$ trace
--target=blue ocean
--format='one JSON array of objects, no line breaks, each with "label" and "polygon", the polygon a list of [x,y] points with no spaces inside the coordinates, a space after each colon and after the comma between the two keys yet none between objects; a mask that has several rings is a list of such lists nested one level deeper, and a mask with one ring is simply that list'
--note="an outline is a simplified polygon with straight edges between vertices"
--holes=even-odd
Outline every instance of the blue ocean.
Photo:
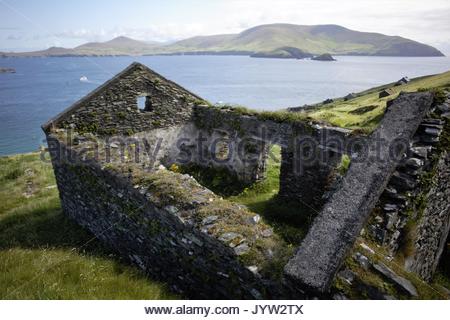
[{"label": "blue ocean", "polygon": [[44,137],[40,125],[91,91],[134,61],[140,62],[183,86],[213,103],[219,102],[237,104],[261,110],[272,110],[318,102],[328,98],[343,96],[350,92],[357,92],[379,85],[397,80],[404,76],[414,77],[438,73],[450,70],[450,58],[445,57],[429,58],[365,57],[346,56],[338,57],[336,62],[324,62],[307,60],[259,59],[241,56],[150,56],[146,57],[76,57],[54,58],[0,58],[0,67],[13,67],[17,72],[0,74],[0,155],[4,155],[34,151],[41,145],[45,144]]}]

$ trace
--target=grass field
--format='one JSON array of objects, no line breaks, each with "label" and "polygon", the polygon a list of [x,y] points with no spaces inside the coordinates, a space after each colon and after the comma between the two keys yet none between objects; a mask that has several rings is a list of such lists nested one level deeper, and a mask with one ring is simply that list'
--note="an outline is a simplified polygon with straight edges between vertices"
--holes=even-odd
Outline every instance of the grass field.
[{"label": "grass field", "polygon": [[[337,126],[352,129],[361,129],[368,132],[373,130],[381,119],[385,110],[387,101],[397,97],[400,92],[413,92],[421,89],[440,88],[450,88],[450,71],[444,73],[435,75],[412,79],[409,83],[399,86],[394,86],[394,83],[370,89],[357,94],[356,98],[346,101],[342,98],[334,99],[333,103],[317,105],[317,109],[311,110],[305,113],[312,118],[318,120],[323,120]],[[383,98],[378,97],[380,90],[391,88],[396,92],[393,95]]]},{"label": "grass field", "polygon": [[105,248],[87,232],[62,214],[56,186],[51,164],[40,161],[38,153],[27,154],[0,158],[0,299],[167,299],[176,297],[168,291],[164,285],[146,278],[139,270],[124,263],[115,255]]}]

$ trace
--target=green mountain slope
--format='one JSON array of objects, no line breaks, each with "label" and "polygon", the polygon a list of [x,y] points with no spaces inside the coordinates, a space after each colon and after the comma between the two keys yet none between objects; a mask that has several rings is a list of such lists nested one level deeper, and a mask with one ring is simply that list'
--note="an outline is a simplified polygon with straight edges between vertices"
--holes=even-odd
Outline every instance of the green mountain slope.
[{"label": "green mountain slope", "polygon": [[[304,53],[317,55],[325,53],[336,55],[365,55],[388,56],[444,56],[441,52],[434,47],[411,40],[397,36],[389,36],[377,33],[361,32],[352,30],[336,25],[319,25],[269,24],[250,28],[238,34],[228,34],[205,36],[198,36],[182,40],[171,44],[151,43],[135,40],[125,37],[118,37],[106,42],[96,42],[84,44],[73,49],[53,48],[41,51],[22,53],[0,53],[0,57],[17,56],[56,56],[79,55],[143,55],[166,54],[234,54],[263,56],[267,57],[298,58],[298,55],[289,54],[297,49]],[[291,47],[289,51],[284,50]]]},{"label": "green mountain slope", "polygon": [[440,51],[430,46],[411,40],[396,36],[388,36],[381,34],[355,31],[336,25],[325,25],[309,26],[289,24],[272,24],[253,27],[235,35],[221,35],[196,37],[180,41],[168,46],[158,49],[166,52],[219,51],[239,51],[262,52],[275,51],[283,47],[293,47],[309,53],[316,54],[328,53],[335,54],[380,55],[407,56],[444,56]]}]

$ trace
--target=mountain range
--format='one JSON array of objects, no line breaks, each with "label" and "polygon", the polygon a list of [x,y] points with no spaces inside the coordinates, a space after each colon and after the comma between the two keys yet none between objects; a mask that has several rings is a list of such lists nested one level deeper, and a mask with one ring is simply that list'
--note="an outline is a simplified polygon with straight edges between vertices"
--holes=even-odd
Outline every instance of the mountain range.
[{"label": "mountain range", "polygon": [[122,55],[160,55],[193,54],[242,55],[248,55],[257,57],[300,58],[327,53],[335,55],[395,56],[443,56],[442,52],[431,46],[398,36],[389,36],[378,33],[360,32],[336,25],[309,25],[281,24],[269,24],[254,27],[237,34],[228,34],[192,37],[172,43],[144,42],[121,36],[105,42],[90,42],[71,49],[55,47],[40,51],[18,53],[14,52],[1,52],[0,56],[5,57],[63,56],[99,56]]}]

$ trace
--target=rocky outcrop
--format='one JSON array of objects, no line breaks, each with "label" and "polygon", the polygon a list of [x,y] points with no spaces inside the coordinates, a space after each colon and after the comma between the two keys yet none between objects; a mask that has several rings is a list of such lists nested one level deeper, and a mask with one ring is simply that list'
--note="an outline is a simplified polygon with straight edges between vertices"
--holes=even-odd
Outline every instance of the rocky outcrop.
[{"label": "rocky outcrop", "polygon": [[0,67],[0,74],[3,73],[14,73],[17,71],[13,68],[4,68]]},{"label": "rocky outcrop", "polygon": [[335,59],[330,55],[332,54],[325,53],[317,56],[312,57],[311,60],[320,61],[336,61],[336,59]]}]

